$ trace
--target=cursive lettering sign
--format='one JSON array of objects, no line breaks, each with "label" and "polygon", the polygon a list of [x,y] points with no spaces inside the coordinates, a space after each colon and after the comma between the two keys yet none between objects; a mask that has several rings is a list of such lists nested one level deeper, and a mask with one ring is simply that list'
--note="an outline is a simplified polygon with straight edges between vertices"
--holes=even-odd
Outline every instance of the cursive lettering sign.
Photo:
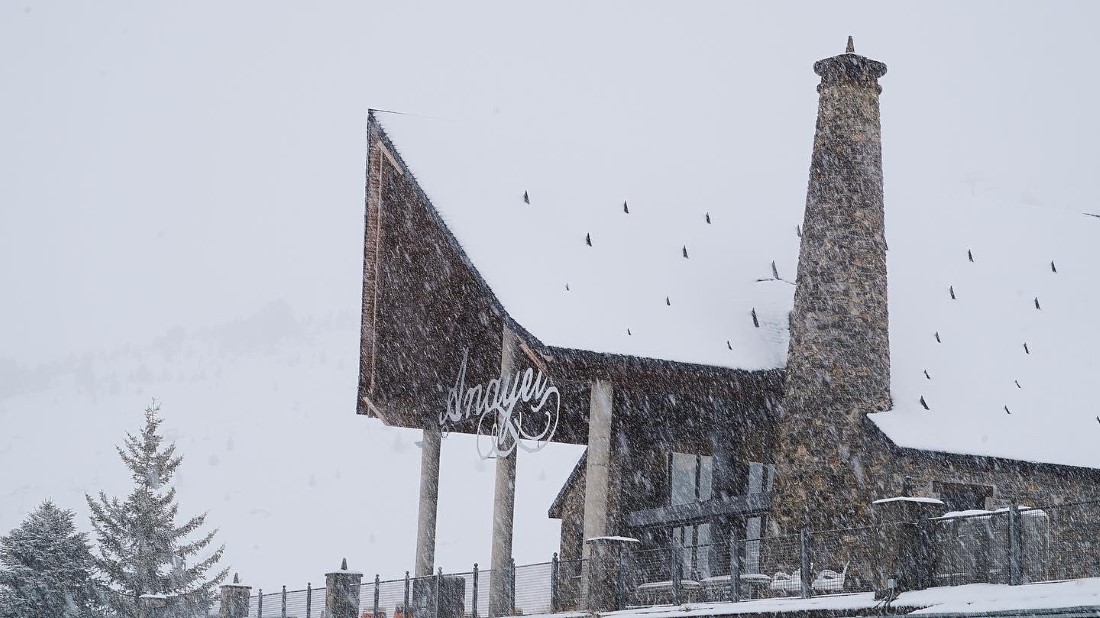
[{"label": "cursive lettering sign", "polygon": [[530,368],[512,375],[492,379],[486,384],[466,385],[468,349],[463,351],[463,359],[454,385],[448,392],[446,409],[439,417],[441,428],[474,418],[477,420],[478,452],[484,459],[507,456],[518,447],[531,453],[540,450],[550,442],[556,429],[560,410],[560,392],[540,370],[536,373]]}]

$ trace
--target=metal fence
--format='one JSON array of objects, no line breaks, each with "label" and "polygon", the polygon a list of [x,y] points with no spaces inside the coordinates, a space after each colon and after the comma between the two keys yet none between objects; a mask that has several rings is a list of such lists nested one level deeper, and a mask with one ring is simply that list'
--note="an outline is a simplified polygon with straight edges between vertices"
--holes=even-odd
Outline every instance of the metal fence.
[{"label": "metal fence", "polygon": [[[632,607],[711,601],[735,602],[767,597],[808,596],[871,591],[875,586],[883,538],[892,537],[891,527],[919,527],[927,532],[922,549],[930,559],[931,584],[940,586],[979,583],[1015,584],[1100,576],[1100,500],[1066,504],[956,513],[928,520],[901,522],[751,539],[730,538],[728,542],[654,548],[631,547],[622,554],[617,582],[619,606]],[[360,618],[488,618],[491,580],[503,576],[508,615],[534,615],[583,609],[588,563],[583,560],[559,560],[556,553],[552,561],[511,567],[499,573],[477,568],[457,573],[384,580],[377,576],[360,585]],[[323,618],[324,588],[307,589],[256,594],[250,600],[250,618]]]},{"label": "metal fence", "polygon": [[[251,597],[249,605],[249,618],[269,617],[298,618],[320,618],[324,615],[325,603],[325,587],[314,588],[308,584],[305,589],[287,591],[285,585],[279,592],[269,593],[259,590],[257,595]],[[214,606],[212,615],[217,615],[217,605]]]},{"label": "metal fence", "polygon": [[975,511],[950,514],[932,520],[936,553],[935,584],[940,585],[957,585],[971,583],[992,583],[1015,584],[1100,576],[1100,500],[1038,507],[1013,506],[992,511]]}]

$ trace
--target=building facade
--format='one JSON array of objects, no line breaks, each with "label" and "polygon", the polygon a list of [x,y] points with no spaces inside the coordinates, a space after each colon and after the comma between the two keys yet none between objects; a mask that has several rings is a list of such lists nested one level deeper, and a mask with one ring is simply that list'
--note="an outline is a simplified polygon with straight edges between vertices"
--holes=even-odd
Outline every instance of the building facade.
[{"label": "building facade", "polygon": [[[736,323],[734,338],[710,337],[729,351],[784,348],[779,357],[747,353],[734,360],[713,362],[710,348],[695,355],[677,347],[692,338],[694,317],[662,327],[639,352],[630,347],[645,329],[626,322],[613,339],[597,327],[586,344],[573,345],[584,325],[570,321],[573,297],[591,292],[595,301],[576,310],[596,321],[627,293],[608,283],[603,298],[584,285],[584,273],[551,284],[558,299],[534,319],[499,276],[485,277],[478,268],[497,268],[470,256],[474,245],[460,240],[463,213],[439,209],[448,195],[447,182],[431,183],[431,171],[403,158],[404,147],[425,149],[437,127],[407,128],[414,120],[369,118],[362,344],[358,411],[392,425],[424,431],[417,576],[432,572],[440,435],[452,431],[478,434],[497,468],[492,568],[503,569],[510,559],[517,451],[536,450],[549,441],[586,445],[586,451],[548,511],[561,521],[560,558],[571,565],[594,557],[593,539],[624,537],[637,539],[636,556],[678,546],[683,569],[697,580],[730,572],[729,540],[780,537],[805,529],[834,530],[874,523],[873,502],[899,496],[939,499],[944,512],[995,508],[1016,504],[1051,504],[1098,494],[1099,467],[1036,459],[1022,449],[1018,458],[990,452],[976,433],[973,450],[918,447],[896,428],[891,355],[887,232],[879,98],[886,65],[855,53],[850,40],[846,53],[817,62],[819,107],[794,281],[785,280],[776,264],[747,288],[753,295],[736,315],[717,310],[717,323]],[[610,236],[578,230],[569,251],[597,257]],[[673,313],[692,292],[676,295],[648,289],[643,297],[657,296],[652,311]],[[709,254],[685,243],[670,270]],[[588,594],[579,569],[565,572],[560,586]],[[536,209],[537,196],[515,190],[516,211]],[[503,590],[492,590],[492,615],[506,614]],[[529,251],[557,259],[550,242],[532,241]],[[763,572],[768,556],[744,556],[750,568]],[[737,273],[737,263],[725,262],[718,272]],[[633,324],[658,324],[640,313]],[[701,284],[699,297],[720,294]],[[462,201],[461,182],[450,193]],[[621,217],[634,216],[624,200]]]}]

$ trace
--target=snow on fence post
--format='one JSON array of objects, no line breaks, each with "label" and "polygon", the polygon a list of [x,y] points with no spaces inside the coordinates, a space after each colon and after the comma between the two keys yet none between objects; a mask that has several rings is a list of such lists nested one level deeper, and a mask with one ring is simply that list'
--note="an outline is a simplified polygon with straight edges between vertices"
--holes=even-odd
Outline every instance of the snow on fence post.
[{"label": "snow on fence post", "polygon": [[169,602],[169,596],[160,594],[143,594],[138,599],[138,610],[140,618],[161,618],[166,615],[166,608]]},{"label": "snow on fence post", "polygon": [[1013,586],[1022,584],[1021,563],[1021,548],[1022,542],[1020,515],[1020,511],[1014,499],[1010,504],[1008,515],[1008,549],[1009,571],[1009,584]]},{"label": "snow on fence post", "polygon": [[281,618],[287,618],[287,595],[286,586],[283,584],[281,592]]},{"label": "snow on fence post", "polygon": [[800,532],[800,590],[801,598],[808,598],[812,595],[811,581],[810,542],[810,530],[804,527]]},{"label": "snow on fence post", "polygon": [[263,618],[263,592],[261,587],[258,591],[257,602],[258,600],[258,618]]},{"label": "snow on fence post", "polygon": [[311,583],[307,582],[306,595],[306,599],[305,618],[311,618],[312,598],[312,590]]},{"label": "snow on fence post", "polygon": [[729,560],[730,570],[730,602],[739,602],[740,560],[740,540],[735,526],[730,533],[730,544],[729,548],[730,552]]},{"label": "snow on fence post", "polygon": [[558,586],[559,564],[559,555],[554,551],[551,562],[550,603],[551,613],[555,613],[558,611],[559,601],[558,597],[559,593]]},{"label": "snow on fence post", "polygon": [[239,576],[235,572],[232,584],[224,584],[219,587],[220,599],[219,618],[247,618],[249,611],[249,601],[251,586],[239,584]]},{"label": "snow on fence post", "polygon": [[340,571],[326,573],[325,610],[327,618],[358,618],[362,573],[347,570],[346,559],[343,559]]}]

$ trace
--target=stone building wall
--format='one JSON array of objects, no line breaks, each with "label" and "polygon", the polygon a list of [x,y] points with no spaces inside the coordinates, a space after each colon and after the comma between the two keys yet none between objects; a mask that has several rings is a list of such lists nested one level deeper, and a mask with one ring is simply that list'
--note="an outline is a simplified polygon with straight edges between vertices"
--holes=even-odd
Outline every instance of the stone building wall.
[{"label": "stone building wall", "polygon": [[888,303],[878,80],[887,70],[882,63],[854,54],[850,43],[848,53],[816,62],[813,70],[821,76],[817,125],[814,140],[793,308],[790,319],[790,340],[782,408],[779,414],[776,457],[778,499],[774,504],[774,520],[781,529],[842,527],[852,516],[852,505],[868,504],[879,491],[875,475],[868,474],[876,443],[862,431],[866,414],[891,408]]}]

